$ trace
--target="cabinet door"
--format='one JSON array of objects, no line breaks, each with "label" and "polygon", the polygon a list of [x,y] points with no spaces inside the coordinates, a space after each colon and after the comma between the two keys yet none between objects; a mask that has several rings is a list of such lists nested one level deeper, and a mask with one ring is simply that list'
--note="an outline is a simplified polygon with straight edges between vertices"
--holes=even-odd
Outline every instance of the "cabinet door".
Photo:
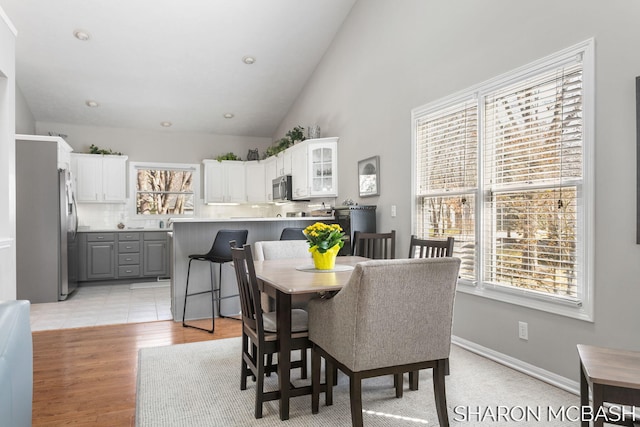
[{"label": "cabinet door", "polygon": [[264,184],[266,197],[266,201],[270,202],[273,201],[273,189],[272,182],[277,176],[277,157],[271,157],[263,161],[265,169],[265,182]]},{"label": "cabinet door", "polygon": [[143,249],[143,276],[167,276],[167,244],[166,239],[162,241],[145,241]]},{"label": "cabinet door", "polygon": [[262,203],[266,201],[266,188],[264,184],[265,178],[265,162],[250,161],[245,163],[246,189],[246,193],[247,201],[251,203]]},{"label": "cabinet door", "polygon": [[79,202],[97,202],[102,200],[102,160],[101,156],[85,156],[72,154],[72,168],[75,177],[76,191],[76,200]]},{"label": "cabinet door", "polygon": [[245,167],[243,162],[232,161],[225,164],[227,189],[227,196],[225,201],[235,203],[243,203],[247,201],[246,186]]},{"label": "cabinet door", "polygon": [[223,163],[213,160],[213,161],[204,161],[204,203],[216,203],[224,202],[225,190],[225,179],[223,171]]},{"label": "cabinet door", "polygon": [[114,242],[88,242],[87,247],[87,279],[115,279],[115,257]]},{"label": "cabinet door", "polygon": [[292,172],[292,187],[293,199],[295,200],[309,197],[308,174],[307,169],[308,165],[307,152],[307,144],[303,143],[291,148]]},{"label": "cabinet door", "polygon": [[310,189],[309,196],[314,197],[336,197],[338,192],[337,185],[337,145],[334,140],[333,142],[311,143],[309,146],[308,156],[309,172],[308,177]]},{"label": "cabinet door", "polygon": [[103,201],[111,203],[122,203],[126,202],[126,158],[118,156],[104,156],[102,159],[103,163],[102,170],[102,183]]},{"label": "cabinet door", "polygon": [[292,147],[291,147],[277,154],[276,158],[277,160],[277,176],[289,175],[292,174]]}]

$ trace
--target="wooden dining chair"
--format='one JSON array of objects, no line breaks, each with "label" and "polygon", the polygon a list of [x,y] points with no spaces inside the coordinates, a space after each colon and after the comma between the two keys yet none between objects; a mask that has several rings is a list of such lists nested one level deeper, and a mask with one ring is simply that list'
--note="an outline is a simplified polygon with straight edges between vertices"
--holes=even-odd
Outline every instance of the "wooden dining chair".
[{"label": "wooden dining chair", "polygon": [[425,239],[418,239],[416,235],[412,235],[410,242],[410,249],[408,258],[422,258],[445,257],[449,257],[453,256],[454,244],[455,242],[453,237],[449,237],[445,240]]},{"label": "wooden dining chair", "polygon": [[[453,237],[449,237],[445,240],[427,239],[418,239],[416,235],[412,235],[410,242],[410,249],[408,258],[428,258],[449,257],[453,257],[454,245],[455,241]],[[419,386],[419,379],[418,372],[409,372],[409,386],[411,390],[418,390]],[[445,375],[450,375],[448,359],[445,365]]]},{"label": "wooden dining chair", "polygon": [[[256,380],[255,418],[261,418],[263,402],[280,399],[279,391],[264,392],[264,378],[268,372],[275,372],[277,368],[273,364],[266,362],[265,358],[278,352],[279,346],[276,331],[277,318],[275,312],[263,313],[255,268],[251,249],[251,245],[246,244],[241,248],[237,248],[235,242],[230,242],[231,252],[239,290],[242,315],[242,335],[241,390],[247,390],[247,377],[253,376]],[[292,324],[291,350],[300,350],[304,355],[310,346],[308,338],[308,318],[306,310],[292,309],[291,317]],[[306,378],[306,365],[302,359],[291,364],[292,369],[301,368],[301,377]]]},{"label": "wooden dining chair", "polygon": [[395,249],[396,233],[393,229],[390,233],[369,233],[357,231],[354,232],[354,236],[353,255],[374,259],[395,259]]},{"label": "wooden dining chair", "polygon": [[[432,369],[436,409],[440,426],[449,426],[445,387],[445,364],[450,355],[452,319],[456,285],[461,260],[453,257],[432,259],[371,260],[357,264],[347,284],[332,299],[314,299],[309,302],[309,338],[313,344],[312,355],[312,414],[319,411],[320,375],[320,356],[349,376],[352,426],[363,426],[362,399],[362,379],[392,374],[396,380],[395,394],[397,398],[402,397],[402,373],[423,369]],[[331,394],[331,387],[327,385],[325,393]],[[397,292],[389,292],[389,286],[395,287]]]}]

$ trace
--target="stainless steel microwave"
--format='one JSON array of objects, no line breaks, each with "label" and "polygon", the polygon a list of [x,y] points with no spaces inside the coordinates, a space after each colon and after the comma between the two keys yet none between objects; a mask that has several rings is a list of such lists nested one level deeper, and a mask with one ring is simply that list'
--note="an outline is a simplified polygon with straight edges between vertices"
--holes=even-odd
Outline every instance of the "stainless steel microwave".
[{"label": "stainless steel microwave", "polygon": [[292,175],[285,175],[277,178],[272,181],[272,189],[273,201],[283,201],[292,200]]}]

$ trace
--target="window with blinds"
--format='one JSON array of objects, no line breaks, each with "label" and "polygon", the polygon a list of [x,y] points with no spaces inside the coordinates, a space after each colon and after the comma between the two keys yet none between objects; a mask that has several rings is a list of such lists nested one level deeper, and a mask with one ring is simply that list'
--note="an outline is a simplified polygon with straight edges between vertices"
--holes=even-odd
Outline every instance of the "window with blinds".
[{"label": "window with blinds", "polygon": [[454,255],[462,259],[461,283],[475,285],[462,290],[484,296],[587,319],[592,315],[592,289],[586,259],[592,256],[587,230],[592,228],[592,184],[587,185],[592,167],[585,161],[590,157],[592,128],[593,40],[583,43],[508,74],[413,111],[414,165],[414,231],[421,238],[444,238],[452,235],[456,240]]}]

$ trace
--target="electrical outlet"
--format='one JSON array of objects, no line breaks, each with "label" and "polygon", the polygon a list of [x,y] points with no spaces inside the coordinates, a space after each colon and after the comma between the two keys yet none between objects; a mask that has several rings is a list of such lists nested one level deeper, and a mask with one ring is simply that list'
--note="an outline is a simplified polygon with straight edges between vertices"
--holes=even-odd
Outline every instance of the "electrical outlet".
[{"label": "electrical outlet", "polygon": [[391,205],[391,217],[396,217],[396,205]]},{"label": "electrical outlet", "polygon": [[519,338],[523,340],[528,340],[528,323],[520,321],[518,324],[519,328]]}]

